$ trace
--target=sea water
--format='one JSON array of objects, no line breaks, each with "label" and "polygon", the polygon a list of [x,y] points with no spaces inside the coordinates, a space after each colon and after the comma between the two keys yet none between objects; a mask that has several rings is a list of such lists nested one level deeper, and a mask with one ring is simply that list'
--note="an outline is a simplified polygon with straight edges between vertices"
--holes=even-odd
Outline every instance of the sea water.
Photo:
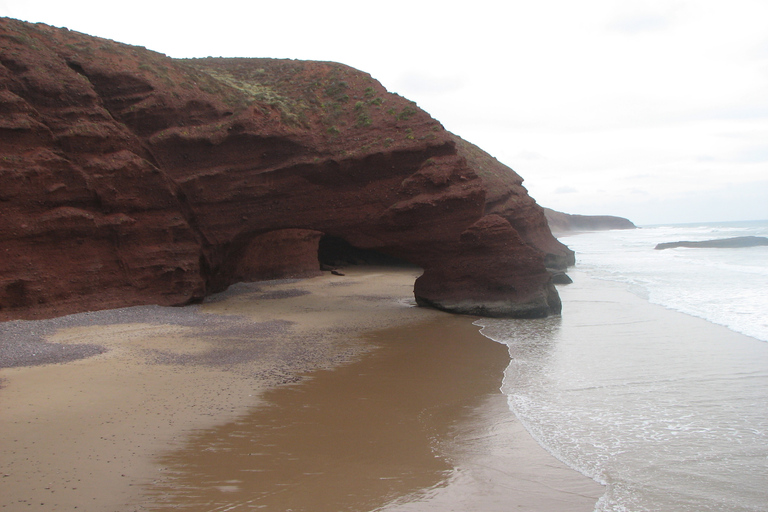
[{"label": "sea water", "polygon": [[653,250],[658,242],[694,241],[752,235],[768,237],[768,222],[652,226],[634,230],[583,233],[561,239],[577,253],[575,284],[559,287],[565,305],[562,317],[525,321],[483,319],[478,322],[484,335],[508,345],[512,360],[506,371],[503,387],[511,409],[540,444],[568,465],[607,486],[595,510],[637,512],[768,511],[768,247],[721,249],[687,248]]},{"label": "sea water", "polygon": [[725,249],[721,248],[683,248],[655,250],[655,245],[662,242],[699,241],[748,236],[768,237],[768,221],[653,226],[634,230],[620,230],[587,233],[563,238],[563,242],[577,252],[577,268],[585,271],[593,277],[626,283],[632,291],[654,303],[701,318],[764,341],[768,341],[768,246]]}]

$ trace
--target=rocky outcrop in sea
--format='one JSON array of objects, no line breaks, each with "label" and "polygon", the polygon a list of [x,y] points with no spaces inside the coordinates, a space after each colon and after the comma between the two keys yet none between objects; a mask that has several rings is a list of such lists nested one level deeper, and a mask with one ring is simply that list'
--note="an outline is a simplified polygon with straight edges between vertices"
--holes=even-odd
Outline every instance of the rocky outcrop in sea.
[{"label": "rocky outcrop in sea", "polygon": [[659,243],[655,247],[656,250],[660,250],[684,247],[685,248],[736,248],[762,246],[768,246],[768,238],[755,236],[744,236],[742,237],[734,237],[700,241],[684,241]]}]

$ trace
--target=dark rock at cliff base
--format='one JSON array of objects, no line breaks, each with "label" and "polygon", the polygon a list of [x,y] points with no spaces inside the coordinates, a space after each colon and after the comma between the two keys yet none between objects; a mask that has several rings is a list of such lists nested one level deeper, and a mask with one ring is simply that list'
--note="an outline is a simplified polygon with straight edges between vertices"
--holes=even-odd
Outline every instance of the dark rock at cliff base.
[{"label": "dark rock at cliff base", "polygon": [[734,237],[730,238],[701,241],[685,241],[661,243],[657,244],[655,250],[661,250],[683,247],[690,248],[738,248],[758,246],[768,246],[768,238],[764,237],[750,236]]},{"label": "dark rock at cliff base", "polygon": [[556,234],[580,231],[593,231],[623,229],[636,229],[636,227],[630,220],[620,217],[604,215],[597,216],[569,214],[555,211],[548,208],[544,208],[546,218],[551,231]]},{"label": "dark rock at cliff base", "polygon": [[550,270],[551,275],[553,284],[558,284],[563,285],[572,284],[573,280],[563,271],[557,270]]},{"label": "dark rock at cliff base", "polygon": [[337,63],[268,59],[223,59],[176,60],[148,50],[50,27],[0,17],[0,320],[49,317],[74,312],[142,304],[179,305],[197,301],[236,282],[319,275],[319,250],[329,239],[350,252],[331,255],[339,261],[384,257],[420,266],[425,271],[414,285],[418,302],[457,312],[501,316],[541,316],[559,312],[559,302],[546,267],[564,268],[574,254],[551,235],[544,213],[522,186],[522,177],[481,150],[449,132],[414,103],[388,91],[370,75]]}]

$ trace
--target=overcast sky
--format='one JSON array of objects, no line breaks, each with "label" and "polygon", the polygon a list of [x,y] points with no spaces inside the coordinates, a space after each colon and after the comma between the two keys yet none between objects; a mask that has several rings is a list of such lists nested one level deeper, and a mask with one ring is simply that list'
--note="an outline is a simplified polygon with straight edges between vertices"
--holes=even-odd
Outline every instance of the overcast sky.
[{"label": "overcast sky", "polygon": [[172,57],[239,56],[339,61],[370,73],[388,89],[415,101],[449,130],[479,146],[518,172],[538,204],[571,213],[620,215],[640,224],[768,219],[768,0],[559,0],[385,1],[189,1],[137,0],[119,3],[81,0],[0,0],[0,15],[57,26],[152,49]]}]

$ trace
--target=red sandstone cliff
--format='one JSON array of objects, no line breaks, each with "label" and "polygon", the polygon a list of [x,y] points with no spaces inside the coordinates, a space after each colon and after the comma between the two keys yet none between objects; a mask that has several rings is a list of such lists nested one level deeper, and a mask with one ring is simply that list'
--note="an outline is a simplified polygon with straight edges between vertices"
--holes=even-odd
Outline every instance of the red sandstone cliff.
[{"label": "red sandstone cliff", "polygon": [[559,300],[544,266],[563,267],[572,253],[550,235],[542,209],[529,197],[518,175],[476,147],[451,134],[412,102],[388,92],[366,73],[335,63],[263,59],[223,59],[175,60],[147,50],[60,29],[1,18],[0,23],[0,320],[52,316],[79,311],[143,304],[177,305],[192,302],[237,281],[319,273],[318,242],[326,236],[418,264],[425,270],[414,286],[418,302],[456,312],[504,316],[540,316],[559,311]]}]

